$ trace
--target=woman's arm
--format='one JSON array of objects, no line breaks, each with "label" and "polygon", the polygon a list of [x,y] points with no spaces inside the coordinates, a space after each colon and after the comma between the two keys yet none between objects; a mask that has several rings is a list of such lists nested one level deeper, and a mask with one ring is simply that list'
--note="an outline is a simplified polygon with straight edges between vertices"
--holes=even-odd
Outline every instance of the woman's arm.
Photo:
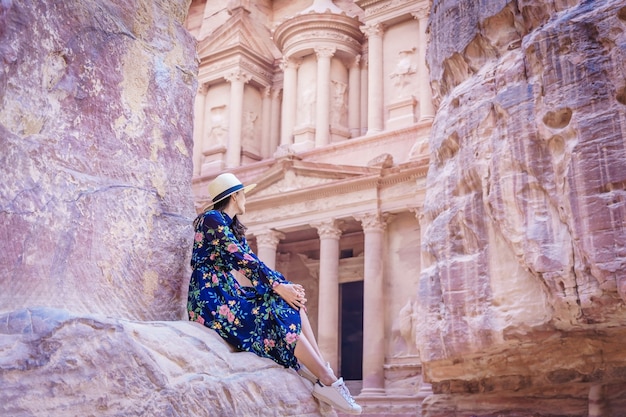
[{"label": "woman's arm", "polygon": [[258,293],[265,294],[279,284],[287,284],[289,283],[280,273],[269,268],[253,253],[245,241],[241,242],[236,238],[220,213],[206,215],[202,227],[207,241],[211,243],[211,247],[209,257],[213,262],[221,263],[225,270],[229,270],[233,269],[242,272],[245,276],[249,278]]}]

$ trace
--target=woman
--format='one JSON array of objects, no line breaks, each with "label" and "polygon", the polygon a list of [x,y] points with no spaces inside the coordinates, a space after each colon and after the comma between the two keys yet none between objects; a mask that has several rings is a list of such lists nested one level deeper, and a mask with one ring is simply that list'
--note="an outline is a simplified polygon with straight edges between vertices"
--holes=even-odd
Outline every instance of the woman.
[{"label": "woman", "polygon": [[[199,215],[194,222],[195,236],[191,262],[193,270],[189,288],[188,309],[190,320],[198,322],[214,330],[229,343],[238,349],[252,352],[298,371],[302,376],[314,382],[313,396],[345,413],[360,414],[362,409],[353,399],[341,378],[337,378],[323,358],[319,349],[306,313],[306,300],[303,287],[288,281],[280,273],[269,268],[252,252],[245,238],[245,227],[236,217],[245,213],[245,192],[253,188],[255,184],[244,186],[232,173],[218,175],[209,185],[209,192],[212,197],[212,208]],[[234,278],[233,271],[243,274],[253,286],[243,286]]]}]

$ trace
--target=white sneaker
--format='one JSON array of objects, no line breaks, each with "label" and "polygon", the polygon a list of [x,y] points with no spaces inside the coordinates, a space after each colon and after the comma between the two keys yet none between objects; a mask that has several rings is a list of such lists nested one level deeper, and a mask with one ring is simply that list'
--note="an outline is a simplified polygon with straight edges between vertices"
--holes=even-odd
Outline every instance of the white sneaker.
[{"label": "white sneaker", "polygon": [[346,413],[356,415],[360,415],[362,411],[361,406],[357,404],[351,395],[342,378],[340,378],[330,386],[323,386],[319,381],[315,384],[312,395],[319,400],[329,404],[340,411]]}]

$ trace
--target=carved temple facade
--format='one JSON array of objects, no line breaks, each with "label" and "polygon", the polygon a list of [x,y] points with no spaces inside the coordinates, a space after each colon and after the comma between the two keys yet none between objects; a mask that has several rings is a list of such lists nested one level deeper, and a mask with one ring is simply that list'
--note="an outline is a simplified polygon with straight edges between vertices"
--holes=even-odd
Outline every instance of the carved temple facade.
[{"label": "carved temple facade", "polygon": [[261,259],[307,289],[308,310],[320,346],[333,368],[345,377],[367,415],[415,415],[430,387],[421,379],[421,364],[415,344],[415,299],[421,267],[420,252],[421,237],[420,216],[428,164],[428,138],[435,111],[426,64],[428,0],[287,1],[243,0],[226,2],[192,0],[186,26],[198,41],[199,85],[194,112],[194,189],[197,211],[201,211],[208,201],[207,183],[225,170],[234,173],[245,183],[259,184],[247,196],[247,213],[242,219],[248,227],[249,240]]}]

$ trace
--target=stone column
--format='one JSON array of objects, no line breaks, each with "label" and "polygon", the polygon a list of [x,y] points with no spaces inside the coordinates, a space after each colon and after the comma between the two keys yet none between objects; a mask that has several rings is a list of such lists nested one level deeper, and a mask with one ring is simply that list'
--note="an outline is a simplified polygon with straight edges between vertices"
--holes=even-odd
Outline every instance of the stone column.
[{"label": "stone column", "polygon": [[278,243],[286,237],[283,233],[273,230],[269,230],[256,236],[258,257],[271,269],[276,269],[276,254]]},{"label": "stone column", "polygon": [[315,125],[316,126],[315,135],[315,148],[327,145],[330,141],[330,79],[331,59],[337,48],[325,47],[319,47],[315,49],[317,60],[317,81]]},{"label": "stone column", "polygon": [[322,353],[331,366],[333,370],[337,370],[338,362],[339,332],[339,286],[338,282],[339,274],[339,240],[342,233],[334,221],[311,225],[317,229],[320,239],[319,289],[318,310],[318,344]]},{"label": "stone column", "polygon": [[293,133],[295,125],[297,98],[297,70],[299,65],[299,61],[287,58],[284,58],[281,66],[284,72],[283,87],[283,95],[280,144],[282,146],[287,146],[293,144]]},{"label": "stone column", "polygon": [[432,92],[430,84],[429,73],[426,63],[426,50],[428,42],[428,36],[426,32],[428,21],[428,17],[429,9],[425,9],[421,11],[413,13],[413,17],[417,19],[419,24],[419,30],[417,66],[418,95],[420,116],[418,122],[434,120],[435,110],[432,100]]},{"label": "stone column", "polygon": [[362,224],[364,235],[364,275],[363,348],[363,388],[360,396],[373,396],[384,395],[385,330],[384,273],[383,266],[384,250],[384,237],[385,225],[381,218],[378,214],[366,214],[356,217]]},{"label": "stone column", "polygon": [[[420,248],[423,241],[424,243],[424,233],[426,229],[424,222],[423,204],[409,210],[414,214],[419,224],[419,230]],[[426,259],[424,259],[425,252],[420,250],[420,273],[421,275],[421,270],[427,263]]]},{"label": "stone column", "polygon": [[230,168],[237,167],[241,164],[241,152],[243,113],[244,86],[251,78],[251,76],[241,71],[234,71],[224,78],[231,83],[230,92],[229,130],[229,139],[226,154],[226,166]]},{"label": "stone column", "polygon": [[278,87],[271,90],[271,117],[270,140],[269,152],[268,156],[273,155],[277,148],[279,144],[280,138],[280,95],[281,91]]},{"label": "stone column", "polygon": [[193,175],[201,175],[201,168],[203,161],[203,155],[205,132],[205,114],[206,98],[208,91],[208,85],[200,82],[194,103],[194,127],[193,138],[194,142],[193,147]]},{"label": "stone column", "polygon": [[383,111],[384,99],[383,56],[383,33],[384,29],[383,24],[379,24],[362,26],[362,30],[368,38],[368,129],[367,134],[369,135],[378,133],[383,131],[384,127],[384,113]]},{"label": "stone column", "polygon": [[361,91],[360,55],[357,55],[349,66],[349,95],[348,99],[349,103],[348,110],[348,123],[351,137],[357,137],[361,135],[360,117]]},{"label": "stone column", "polygon": [[360,120],[360,134],[364,136],[367,132],[368,110],[368,72],[367,59],[362,59],[361,76],[361,87]]},{"label": "stone column", "polygon": [[[201,175],[203,175],[206,169],[205,164],[209,163],[208,159],[211,149],[221,145],[217,139],[211,136],[211,131],[214,127],[213,125],[214,121],[212,119],[211,106],[206,96],[205,97],[203,116],[204,120],[203,123],[201,145],[201,161]],[[207,96],[210,88],[207,84],[206,87]]]},{"label": "stone column", "polygon": [[262,123],[261,144],[261,154],[263,158],[268,158],[271,153],[270,149],[271,143],[270,144],[271,126],[271,87],[265,87],[262,91],[262,115],[261,119]]},{"label": "stone column", "polygon": [[[419,224],[419,233],[420,241],[418,247],[421,247],[421,244],[424,240],[424,234],[425,228],[424,221],[423,206],[419,206],[414,208],[409,209],[414,215]],[[419,390],[417,394],[417,398],[426,398],[432,394],[432,385],[428,383],[424,382],[423,377],[420,382]],[[420,275],[425,264],[426,265],[424,257],[424,252],[420,250],[419,256],[420,260],[419,269],[419,273]],[[421,357],[419,361],[421,367]]]}]

